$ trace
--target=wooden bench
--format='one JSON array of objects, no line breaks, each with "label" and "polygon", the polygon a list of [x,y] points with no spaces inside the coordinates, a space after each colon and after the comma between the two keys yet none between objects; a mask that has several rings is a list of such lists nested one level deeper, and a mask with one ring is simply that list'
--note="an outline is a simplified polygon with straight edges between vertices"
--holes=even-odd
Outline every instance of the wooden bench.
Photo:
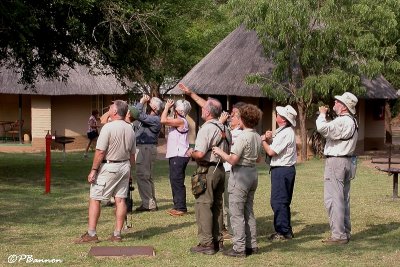
[{"label": "wooden bench", "polygon": [[389,176],[393,174],[393,189],[392,198],[395,199],[399,198],[398,193],[398,176],[400,172],[400,168],[394,167],[393,168],[392,164],[400,164],[400,162],[398,159],[397,161],[393,159],[392,151],[395,147],[392,145],[388,145],[388,153],[387,157],[372,158],[371,157],[371,162],[375,164],[387,164],[387,167],[383,167],[377,166],[374,167],[380,171],[386,172]]}]

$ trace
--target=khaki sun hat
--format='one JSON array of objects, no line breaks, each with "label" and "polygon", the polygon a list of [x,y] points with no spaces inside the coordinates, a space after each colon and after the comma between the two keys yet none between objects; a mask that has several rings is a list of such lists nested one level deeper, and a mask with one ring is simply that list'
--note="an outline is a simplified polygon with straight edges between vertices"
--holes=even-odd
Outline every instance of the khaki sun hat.
[{"label": "khaki sun hat", "polygon": [[276,109],[277,113],[291,123],[291,124],[294,128],[296,125],[296,119],[297,113],[293,107],[289,105],[288,105],[284,107],[280,106],[277,106]]},{"label": "khaki sun hat", "polygon": [[335,99],[339,101],[344,104],[347,108],[353,115],[356,113],[356,109],[355,108],[358,102],[358,100],[356,96],[351,93],[347,92],[340,96],[335,96]]}]

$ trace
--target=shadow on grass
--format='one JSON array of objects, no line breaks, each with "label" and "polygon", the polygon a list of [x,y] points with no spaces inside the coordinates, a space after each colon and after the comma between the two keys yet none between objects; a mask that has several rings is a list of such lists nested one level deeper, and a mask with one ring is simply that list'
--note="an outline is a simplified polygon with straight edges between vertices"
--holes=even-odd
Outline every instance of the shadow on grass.
[{"label": "shadow on grass", "polygon": [[[380,240],[385,238],[385,235],[397,230],[400,228],[400,222],[390,222],[386,224],[367,225],[368,229],[365,230],[354,234],[352,235],[351,240],[355,242],[365,240],[367,240],[371,242],[380,241]],[[397,237],[398,242],[400,242],[400,241]]]},{"label": "shadow on grass", "polygon": [[[376,251],[391,252],[396,251],[399,246],[400,248],[400,240],[394,232],[400,228],[400,222],[390,222],[386,224],[369,225],[367,229],[352,235],[351,240],[347,245],[328,245],[321,243],[322,239],[320,235],[325,232],[328,227],[327,224],[320,224],[308,225],[296,235],[294,239],[287,241],[283,241],[273,242],[267,241],[267,247],[260,247],[260,251],[265,252],[278,250],[283,252],[290,251],[309,253],[318,249],[320,254],[328,254],[348,251],[351,250],[355,254],[359,253],[362,254],[367,251],[376,252]],[[311,242],[315,244],[311,246],[304,246],[303,243]]]},{"label": "shadow on grass", "polygon": [[311,240],[316,239],[313,237],[317,236],[318,240],[320,238],[319,236],[329,230],[329,228],[328,221],[327,223],[315,224],[309,224],[304,226],[301,231],[297,232],[295,237],[303,240]]},{"label": "shadow on grass", "polygon": [[[267,237],[271,234],[275,232],[275,230],[273,224],[274,216],[272,215],[268,215],[270,216],[262,217],[258,217],[256,218],[257,230],[257,237],[262,238]],[[302,224],[302,222],[294,219],[293,218],[299,213],[295,211],[291,213],[292,219],[291,223],[294,231],[296,230],[297,226]],[[304,235],[301,233],[296,233],[296,235]],[[305,231],[303,229],[301,232]]]},{"label": "shadow on grass", "polygon": [[149,227],[143,230],[130,233],[127,233],[126,236],[127,238],[140,239],[148,239],[158,235],[174,231],[175,230],[180,229],[185,227],[189,227],[197,223],[194,221],[190,222],[185,222],[177,224],[170,224],[166,226],[154,227]]}]

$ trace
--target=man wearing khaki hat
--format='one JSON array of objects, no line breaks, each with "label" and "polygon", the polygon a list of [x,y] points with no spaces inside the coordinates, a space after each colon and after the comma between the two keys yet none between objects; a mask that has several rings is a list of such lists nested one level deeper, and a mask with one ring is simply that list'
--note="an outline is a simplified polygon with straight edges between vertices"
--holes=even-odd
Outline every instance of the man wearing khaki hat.
[{"label": "man wearing khaki hat", "polygon": [[274,226],[275,232],[269,236],[269,241],[293,239],[293,233],[291,225],[291,217],[290,206],[292,198],[296,173],[295,164],[297,159],[296,142],[294,127],[296,126],[296,119],[297,113],[292,106],[288,105],[284,107],[278,106],[276,109],[276,121],[279,127],[273,137],[271,131],[266,131],[262,138],[262,143],[267,156],[271,157],[270,167],[271,179],[271,197],[270,201],[274,214]]},{"label": "man wearing khaki hat", "polygon": [[331,232],[331,236],[321,242],[329,244],[347,244],[350,239],[351,226],[350,219],[350,182],[355,174],[355,169],[352,160],[358,137],[358,125],[354,116],[356,112],[355,108],[358,101],[357,97],[346,91],[342,96],[335,96],[335,102],[333,109],[338,116],[333,120],[329,122],[325,119],[328,108],[324,106],[319,107],[320,114],[316,121],[317,130],[326,140],[324,154],[326,158],[325,162],[324,179],[324,202],[329,218]]}]

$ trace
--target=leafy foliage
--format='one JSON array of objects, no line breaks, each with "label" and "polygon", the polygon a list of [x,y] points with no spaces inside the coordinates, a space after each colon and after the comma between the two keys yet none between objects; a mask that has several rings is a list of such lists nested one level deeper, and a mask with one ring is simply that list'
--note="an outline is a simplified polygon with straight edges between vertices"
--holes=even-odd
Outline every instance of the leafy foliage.
[{"label": "leafy foliage", "polygon": [[[382,73],[398,73],[399,55],[398,51],[399,29],[399,3],[395,0],[380,1],[370,0],[348,1],[335,0],[325,1],[302,0],[282,1],[277,0],[261,1],[229,0],[228,8],[237,24],[245,24],[248,28],[256,31],[265,49],[265,54],[275,63],[275,68],[269,77],[251,77],[248,81],[261,85],[267,96],[272,96],[277,102],[286,103],[295,103],[299,111],[300,126],[302,143],[306,144],[307,136],[305,125],[307,110],[318,100],[328,101],[332,95],[350,91],[358,95],[363,95],[365,90],[360,86],[361,76],[372,78]],[[306,146],[302,146],[302,158],[306,159]]]},{"label": "leafy foliage", "polygon": [[[93,16],[91,11],[93,7],[92,1],[81,1],[74,3],[72,0],[71,3],[59,1],[35,1],[9,0],[0,2],[0,59],[2,64],[7,63],[6,65],[18,67],[22,68],[22,82],[32,84],[39,72],[45,77],[52,78],[59,76],[58,68],[62,65],[67,65],[71,67],[76,63],[88,63],[82,55],[85,49],[85,47],[82,36],[88,36],[87,28],[81,21],[84,17],[89,21]],[[76,47],[81,47],[81,53]]]},{"label": "leafy foliage", "polygon": [[44,1],[9,0],[0,2],[0,65],[20,69],[22,76],[21,82],[33,86],[38,76],[53,79],[60,76],[65,80],[69,79],[67,72],[63,72],[63,66],[73,68],[77,63],[92,66],[101,71],[114,72],[122,81],[131,80],[134,85],[133,90],[156,94],[162,85],[167,85],[179,78],[204,56],[229,30],[218,8],[220,4],[211,0],[162,0],[133,1],[123,0],[84,0],[80,1],[62,0]]},{"label": "leafy foliage", "polygon": [[[225,36],[229,29],[224,21],[224,18],[218,9],[218,5],[209,0],[193,0],[189,1],[179,0],[154,1],[158,11],[158,17],[154,18],[155,29],[157,29],[157,34],[146,36],[146,40],[140,38],[139,43],[145,44],[139,48],[133,44],[132,40],[127,40],[114,55],[116,58],[109,58],[112,66],[119,71],[120,75],[136,82],[132,89],[154,95],[161,93],[165,93],[174,86],[181,77],[214,47],[216,43]],[[135,64],[137,56],[140,56],[140,64]],[[134,55],[139,52],[140,54],[136,56]]]}]

